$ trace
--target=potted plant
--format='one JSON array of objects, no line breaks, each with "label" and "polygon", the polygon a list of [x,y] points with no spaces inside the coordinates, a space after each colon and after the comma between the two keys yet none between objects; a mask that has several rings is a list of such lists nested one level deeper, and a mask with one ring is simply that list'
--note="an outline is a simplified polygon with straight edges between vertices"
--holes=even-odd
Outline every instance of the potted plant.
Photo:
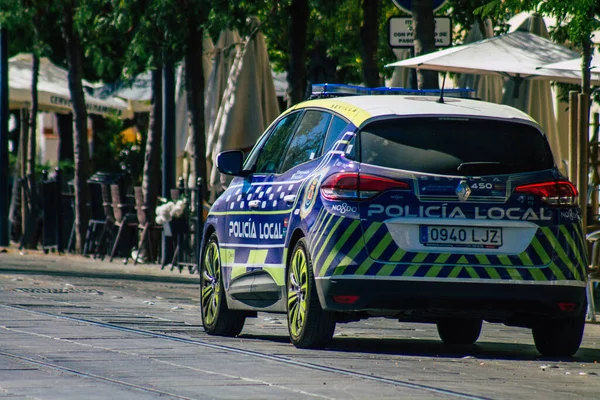
[{"label": "potted plant", "polygon": [[187,199],[183,198],[176,201],[166,201],[166,199],[158,199],[163,203],[156,208],[156,223],[162,225],[164,230],[165,236],[171,237],[185,233],[189,230],[187,224],[185,217],[185,213],[187,208]]}]

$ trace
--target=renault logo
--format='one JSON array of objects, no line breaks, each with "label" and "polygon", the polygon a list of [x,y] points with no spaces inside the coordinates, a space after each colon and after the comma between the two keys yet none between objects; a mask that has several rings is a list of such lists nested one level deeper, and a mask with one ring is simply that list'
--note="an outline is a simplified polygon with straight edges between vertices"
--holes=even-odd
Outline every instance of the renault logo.
[{"label": "renault logo", "polygon": [[457,186],[455,190],[459,200],[464,202],[468,199],[471,193],[471,189],[468,185],[466,180],[461,180],[459,184]]}]

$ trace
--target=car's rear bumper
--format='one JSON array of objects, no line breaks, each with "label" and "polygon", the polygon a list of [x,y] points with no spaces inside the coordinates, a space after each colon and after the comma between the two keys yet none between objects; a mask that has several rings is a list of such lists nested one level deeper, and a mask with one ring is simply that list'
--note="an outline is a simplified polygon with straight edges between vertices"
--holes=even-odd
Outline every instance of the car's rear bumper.
[{"label": "car's rear bumper", "polygon": [[[442,281],[438,280],[395,280],[348,278],[319,278],[316,283],[322,305],[325,310],[345,312],[366,312],[372,315],[381,315],[396,316],[401,319],[433,322],[437,319],[452,316],[476,317],[492,321],[524,326],[540,318],[566,317],[583,311],[586,306],[585,283],[576,281],[553,284],[533,284]],[[339,297],[336,302],[335,296],[360,296],[353,304],[341,304]]]}]

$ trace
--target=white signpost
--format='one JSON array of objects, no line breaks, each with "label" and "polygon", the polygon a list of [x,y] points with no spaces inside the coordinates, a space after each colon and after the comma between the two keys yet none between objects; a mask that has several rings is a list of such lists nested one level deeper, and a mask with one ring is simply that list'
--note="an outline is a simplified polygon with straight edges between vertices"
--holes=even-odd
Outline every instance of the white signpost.
[{"label": "white signpost", "polygon": [[[412,27],[413,22],[412,18],[396,17],[391,17],[388,21],[389,45],[394,48],[407,47],[414,47],[414,33]],[[451,46],[452,30],[451,17],[435,17],[435,47],[447,47]]]}]

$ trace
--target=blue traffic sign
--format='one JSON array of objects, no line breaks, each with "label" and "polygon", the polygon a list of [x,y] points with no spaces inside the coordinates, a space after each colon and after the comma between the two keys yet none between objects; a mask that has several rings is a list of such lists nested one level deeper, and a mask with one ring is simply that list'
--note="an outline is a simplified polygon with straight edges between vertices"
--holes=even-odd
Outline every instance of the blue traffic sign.
[{"label": "blue traffic sign", "polygon": [[[403,11],[409,14],[413,13],[412,12],[412,0],[392,0],[397,7]],[[433,0],[433,11],[435,12],[443,6],[448,0]]]}]

